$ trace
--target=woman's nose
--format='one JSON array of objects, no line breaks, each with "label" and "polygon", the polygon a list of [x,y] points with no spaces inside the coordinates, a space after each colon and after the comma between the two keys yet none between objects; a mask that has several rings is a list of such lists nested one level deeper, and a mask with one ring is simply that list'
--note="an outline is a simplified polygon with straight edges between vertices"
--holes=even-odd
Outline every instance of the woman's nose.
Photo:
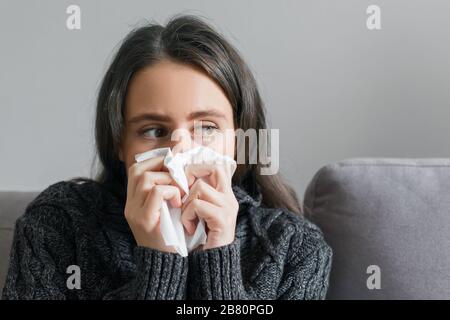
[{"label": "woman's nose", "polygon": [[189,131],[182,129],[176,129],[172,134],[171,141],[171,145],[172,153],[175,154],[179,152],[184,152],[196,146],[196,144],[194,140],[193,140]]}]

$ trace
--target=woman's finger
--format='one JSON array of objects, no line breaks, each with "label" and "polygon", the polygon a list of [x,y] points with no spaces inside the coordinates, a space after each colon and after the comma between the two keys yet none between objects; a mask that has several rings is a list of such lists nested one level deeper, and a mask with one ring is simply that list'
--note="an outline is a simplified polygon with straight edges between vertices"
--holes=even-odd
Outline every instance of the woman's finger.
[{"label": "woman's finger", "polygon": [[209,229],[212,229],[208,222],[214,219],[221,220],[217,213],[220,208],[206,201],[199,199],[193,199],[185,209],[182,213],[181,218],[182,223],[188,232],[188,233],[192,234],[195,230],[196,222],[198,218],[204,219],[207,224]]},{"label": "woman's finger", "polygon": [[148,194],[143,206],[144,210],[144,214],[145,218],[155,223],[155,215],[159,220],[159,216],[154,213],[160,211],[162,203],[165,200],[170,201],[171,205],[175,207],[181,207],[181,198],[180,189],[177,187],[169,185],[155,185]]},{"label": "woman's finger", "polygon": [[138,184],[139,178],[145,171],[163,171],[164,167],[164,157],[160,156],[162,157],[157,157],[145,160],[141,162],[137,162],[131,165],[128,170],[127,181],[128,179],[127,186],[127,194],[131,197],[133,197],[135,193],[137,184]]},{"label": "woman's finger", "polygon": [[169,173],[165,172],[161,172],[145,171],[140,177],[135,192],[135,196],[140,206],[143,206],[148,193],[155,185],[167,185],[172,184],[173,180]]},{"label": "woman's finger", "polygon": [[220,192],[224,192],[231,187],[231,172],[230,168],[226,169],[231,165],[227,164],[188,164],[185,170],[187,178],[189,183],[192,183],[196,179],[204,177],[207,177],[214,188]]},{"label": "woman's finger", "polygon": [[199,199],[207,201],[211,203],[220,207],[224,205],[222,198],[222,194],[207,183],[202,178],[198,178],[194,183],[189,191],[189,195],[182,206],[182,210],[194,199]]}]

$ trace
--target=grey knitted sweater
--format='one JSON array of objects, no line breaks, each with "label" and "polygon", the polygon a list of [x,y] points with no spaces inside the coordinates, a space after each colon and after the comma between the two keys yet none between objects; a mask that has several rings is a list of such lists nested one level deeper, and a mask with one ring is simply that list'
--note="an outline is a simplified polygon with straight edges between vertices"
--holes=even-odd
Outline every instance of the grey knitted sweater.
[{"label": "grey knitted sweater", "polygon": [[[240,206],[237,221],[235,241],[229,245],[202,251],[194,251],[187,257],[138,246],[124,217],[124,202],[106,187],[92,180],[83,183],[70,180],[56,183],[50,186],[29,204],[23,216],[17,220],[8,273],[2,295],[2,299],[324,299],[327,291],[332,252],[319,229],[304,217],[281,209],[264,208],[261,204],[261,195],[252,197],[240,187],[232,186]],[[68,279],[73,274],[67,270],[70,265],[78,265],[80,273],[80,289],[67,286]]]}]

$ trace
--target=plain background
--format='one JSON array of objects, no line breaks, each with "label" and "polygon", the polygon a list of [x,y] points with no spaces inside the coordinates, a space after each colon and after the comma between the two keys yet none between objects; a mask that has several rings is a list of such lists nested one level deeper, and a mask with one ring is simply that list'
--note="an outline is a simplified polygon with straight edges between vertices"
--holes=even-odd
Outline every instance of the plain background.
[{"label": "plain background", "polygon": [[[352,0],[348,1],[285,1],[152,1],[148,0],[136,1],[45,1],[1,0],[0,5],[0,190],[41,190],[50,184],[76,176],[91,176],[94,153],[94,135],[93,130],[96,96],[101,79],[120,41],[133,28],[146,19],[164,24],[168,18],[177,13],[199,14],[205,17],[237,47],[255,74],[267,109],[271,127],[280,129],[281,172],[296,189],[302,200],[304,190],[315,172],[325,164],[352,157],[450,157],[450,1],[411,0],[379,1]],[[366,28],[366,9],[371,3],[381,7],[381,30],[371,31]],[[81,6],[81,30],[66,29],[66,9],[71,3]]]}]

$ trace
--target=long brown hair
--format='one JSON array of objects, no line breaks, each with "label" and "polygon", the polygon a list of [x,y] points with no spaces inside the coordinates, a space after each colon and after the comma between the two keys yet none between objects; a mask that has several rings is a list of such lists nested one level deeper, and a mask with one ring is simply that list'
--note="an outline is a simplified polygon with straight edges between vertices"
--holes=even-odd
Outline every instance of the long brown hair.
[{"label": "long brown hair", "polygon": [[[266,128],[265,110],[254,78],[250,70],[238,53],[224,38],[202,19],[189,15],[180,15],[171,19],[165,27],[155,23],[148,23],[131,31],[124,39],[102,81],[98,96],[95,131],[97,154],[101,167],[95,179],[99,182],[113,186],[116,191],[122,194],[126,191],[126,175],[124,163],[117,157],[124,125],[125,98],[129,81],[136,72],[162,59],[168,59],[197,66],[203,70],[222,87],[233,108],[236,127],[245,131],[251,128],[258,130]],[[301,214],[301,207],[294,190],[283,181],[280,175],[259,175],[260,164],[249,164],[247,151],[245,164],[238,164],[232,183],[243,188],[251,195],[262,194],[262,203],[267,207],[287,209]]]}]

